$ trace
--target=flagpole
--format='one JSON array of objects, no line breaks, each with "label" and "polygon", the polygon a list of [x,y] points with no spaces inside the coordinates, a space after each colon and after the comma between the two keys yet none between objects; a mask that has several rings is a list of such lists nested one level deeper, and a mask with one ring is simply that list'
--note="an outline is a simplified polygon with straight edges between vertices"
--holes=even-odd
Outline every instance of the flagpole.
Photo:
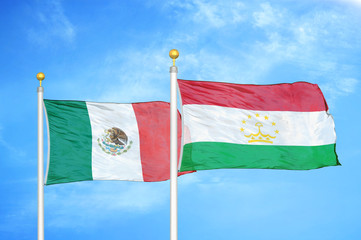
[{"label": "flagpole", "polygon": [[175,65],[175,59],[179,56],[179,52],[175,49],[173,49],[169,52],[169,56],[173,59],[173,66],[170,67],[170,80],[171,84],[170,99],[170,117],[171,121],[170,142],[170,240],[178,240],[178,223],[177,200],[177,180],[178,172],[177,149],[177,77],[178,69]]},{"label": "flagpole", "polygon": [[38,240],[44,240],[44,169],[44,165],[43,132],[43,94],[44,90],[41,85],[43,79],[44,81],[45,75],[41,72],[39,72],[36,77],[40,81],[40,85],[37,89],[38,101]]}]

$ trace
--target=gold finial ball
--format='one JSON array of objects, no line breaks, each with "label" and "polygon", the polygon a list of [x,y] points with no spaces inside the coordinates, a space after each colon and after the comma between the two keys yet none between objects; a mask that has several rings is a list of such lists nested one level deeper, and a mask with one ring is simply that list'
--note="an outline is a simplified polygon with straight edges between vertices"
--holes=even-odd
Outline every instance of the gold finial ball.
[{"label": "gold finial ball", "polygon": [[173,59],[174,59],[178,58],[179,54],[178,50],[174,49],[172,49],[171,51],[170,49],[169,56]]},{"label": "gold finial ball", "polygon": [[41,72],[39,72],[36,76],[36,78],[40,81],[44,80],[45,78],[45,74]]}]

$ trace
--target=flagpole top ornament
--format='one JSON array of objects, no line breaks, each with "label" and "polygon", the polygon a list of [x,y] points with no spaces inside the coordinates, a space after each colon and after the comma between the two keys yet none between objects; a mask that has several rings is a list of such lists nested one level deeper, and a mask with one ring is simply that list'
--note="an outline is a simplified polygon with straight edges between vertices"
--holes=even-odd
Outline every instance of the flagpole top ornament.
[{"label": "flagpole top ornament", "polygon": [[40,88],[42,83],[42,82],[45,78],[45,74],[41,72],[37,73],[36,77],[40,82]]},{"label": "flagpole top ornament", "polygon": [[175,66],[175,59],[177,59],[179,55],[179,54],[178,50],[174,49],[172,49],[171,51],[170,49],[169,55],[171,59],[172,57],[173,61],[173,66]]}]

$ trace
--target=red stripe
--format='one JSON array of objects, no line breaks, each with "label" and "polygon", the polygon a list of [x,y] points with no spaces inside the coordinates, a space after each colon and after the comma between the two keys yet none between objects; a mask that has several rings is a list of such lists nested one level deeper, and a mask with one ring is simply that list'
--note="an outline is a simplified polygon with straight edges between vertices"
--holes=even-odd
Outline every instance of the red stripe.
[{"label": "red stripe", "polygon": [[328,110],[327,104],[321,91],[317,84],[313,84],[305,82],[297,82],[292,84],[258,85],[235,84],[219,82],[191,81],[178,79],[178,84],[180,91],[183,105],[190,104],[213,105],[251,110],[270,111],[295,111],[302,112],[323,111]]},{"label": "red stripe", "polygon": [[[132,104],[138,124],[140,143],[140,152],[144,182],[162,181],[170,179],[170,104],[165,102],[149,102],[147,103],[134,103]],[[180,114],[178,114],[178,157],[180,152],[181,136],[181,121]]]}]

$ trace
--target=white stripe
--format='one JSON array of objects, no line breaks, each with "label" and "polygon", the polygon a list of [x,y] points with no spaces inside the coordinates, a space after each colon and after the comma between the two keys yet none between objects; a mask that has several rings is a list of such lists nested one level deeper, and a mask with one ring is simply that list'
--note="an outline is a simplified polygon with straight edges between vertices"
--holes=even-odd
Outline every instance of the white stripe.
[{"label": "white stripe", "polygon": [[[334,123],[332,116],[325,111],[313,112],[268,111],[257,111],[207,105],[200,105],[191,104],[183,106],[184,136],[185,144],[191,142],[201,142],[205,141],[218,142],[225,142],[241,144],[276,145],[313,146],[332,144],[336,143],[336,137]],[[260,130],[263,135],[270,135],[269,140],[273,143],[263,142],[258,142],[260,137],[265,141],[267,137],[255,136],[250,134],[257,134]],[[262,124],[262,126],[256,126],[257,123]],[[256,138],[252,141],[252,137]]]},{"label": "white stripe", "polygon": [[[135,114],[131,104],[100,103],[86,102],[92,129],[92,171],[94,180],[120,180],[143,181],[142,167],[141,165],[139,141],[139,132]],[[132,141],[132,143],[129,150],[119,155],[113,156],[107,153],[99,146],[98,139],[99,137],[101,139],[107,129],[110,129],[114,127],[119,128],[125,132],[128,137],[128,146],[130,141]]]}]

